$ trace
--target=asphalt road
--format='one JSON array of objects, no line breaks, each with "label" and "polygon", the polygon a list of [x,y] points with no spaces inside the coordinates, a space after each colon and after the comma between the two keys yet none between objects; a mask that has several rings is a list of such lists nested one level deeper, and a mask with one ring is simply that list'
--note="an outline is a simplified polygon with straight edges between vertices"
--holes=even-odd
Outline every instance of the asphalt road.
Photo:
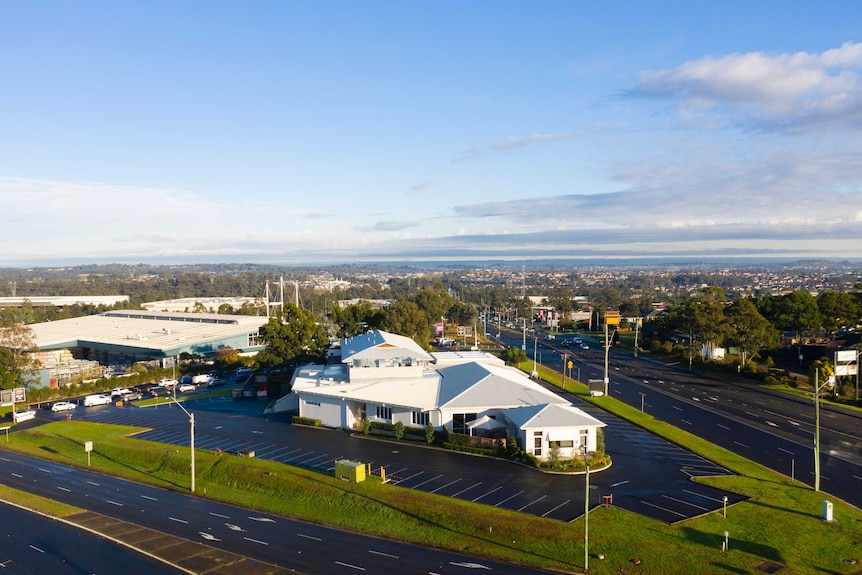
[{"label": "asphalt road", "polygon": [[0,502],[0,511],[3,519],[0,523],[0,571],[5,575],[31,575],[35,574],[76,575],[83,573],[98,575],[113,575],[121,571],[124,575],[156,575],[181,573],[177,569],[123,546],[73,526]]},{"label": "asphalt road", "polygon": [[[667,422],[765,466],[809,485],[814,486],[814,402],[764,389],[739,377],[688,372],[688,365],[667,364],[611,349],[608,364],[611,396]],[[821,405],[821,490],[862,508],[862,418],[859,413],[836,407]],[[580,375],[581,380],[602,379],[604,374],[604,350],[595,342],[586,350],[561,346],[558,342],[539,339],[535,342],[537,358],[544,365],[561,371],[564,354],[574,363],[572,375]],[[521,335],[503,331],[503,343],[520,347],[522,343]],[[527,347],[528,356],[532,357],[533,342],[530,338]]]}]

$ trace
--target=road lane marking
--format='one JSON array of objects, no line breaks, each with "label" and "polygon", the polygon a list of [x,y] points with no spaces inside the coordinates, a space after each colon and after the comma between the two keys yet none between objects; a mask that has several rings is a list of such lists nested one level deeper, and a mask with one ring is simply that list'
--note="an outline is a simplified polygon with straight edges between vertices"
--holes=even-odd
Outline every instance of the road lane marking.
[{"label": "road lane marking", "polygon": [[95,482],[89,481],[91,480],[86,480],[85,482],[92,485],[96,486],[100,486],[100,484]]},{"label": "road lane marking", "polygon": [[247,537],[244,537],[245,540],[267,546],[269,545],[269,543],[259,540]]},{"label": "road lane marking", "polygon": [[43,468],[38,468],[38,470],[43,472],[46,473],[50,474],[52,472],[48,470]]},{"label": "road lane marking", "polygon": [[794,452],[791,451],[780,447],[778,447],[778,450],[782,451],[791,455],[794,455]]},{"label": "road lane marking", "polygon": [[721,428],[726,430],[730,430],[730,428],[721,424],[717,424],[717,426]]},{"label": "road lane marking", "polygon": [[67,488],[61,486],[57,486],[57,489],[67,492],[71,492],[71,490]]},{"label": "road lane marking", "polygon": [[262,522],[275,523],[275,520],[272,519],[267,517],[255,517],[249,516],[248,519],[253,521]]},{"label": "road lane marking", "polygon": [[680,420],[684,423],[685,423],[690,426],[692,425],[692,423],[686,420],[682,419]]},{"label": "road lane marking", "polygon": [[386,553],[373,550],[369,550],[368,549],[369,553],[377,555],[391,558],[395,559],[399,559],[399,557],[398,556]]},{"label": "road lane marking", "polygon": [[209,514],[216,517],[229,519],[230,517],[228,516],[212,512],[209,512]]},{"label": "road lane marking", "polygon": [[366,571],[366,569],[362,567],[338,561],[335,561],[336,564],[345,567],[351,568],[356,570],[365,571]]},{"label": "road lane marking", "polygon": [[314,536],[306,535],[301,533],[297,533],[297,536],[300,537],[317,541],[322,541],[322,539]]},{"label": "road lane marking", "polygon": [[612,484],[611,487],[614,487],[619,486],[625,484],[629,482],[629,480],[627,480],[618,482]]},{"label": "road lane marking", "polygon": [[159,501],[155,498],[150,496],[144,495],[140,495],[141,498],[147,499],[153,501]]},{"label": "road lane marking", "polygon": [[176,518],[169,516],[169,520],[185,524],[188,524],[188,521],[177,518]]},{"label": "road lane marking", "polygon": [[12,472],[11,475],[19,478],[23,478],[23,476],[19,474]]},{"label": "road lane marking", "polygon": [[747,449],[748,447],[748,446],[741,443],[737,441],[734,441],[734,443],[742,447]]},{"label": "road lane marking", "polygon": [[44,554],[45,552],[41,549],[31,544],[30,543],[29,547],[34,550],[36,551]]},{"label": "road lane marking", "polygon": [[110,500],[106,500],[106,502],[113,505],[123,507],[121,506],[125,506],[121,503]]}]

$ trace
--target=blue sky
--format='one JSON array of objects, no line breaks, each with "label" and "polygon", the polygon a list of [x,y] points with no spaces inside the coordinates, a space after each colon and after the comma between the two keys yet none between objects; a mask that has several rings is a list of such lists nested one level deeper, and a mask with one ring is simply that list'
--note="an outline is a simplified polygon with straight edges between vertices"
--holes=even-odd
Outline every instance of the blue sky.
[{"label": "blue sky", "polygon": [[398,260],[513,260],[554,258],[727,260],[731,258],[862,258],[862,12],[857,2],[511,2],[507,1],[307,2],[23,2],[0,0],[0,265],[19,266],[112,262],[261,262],[306,264]]}]

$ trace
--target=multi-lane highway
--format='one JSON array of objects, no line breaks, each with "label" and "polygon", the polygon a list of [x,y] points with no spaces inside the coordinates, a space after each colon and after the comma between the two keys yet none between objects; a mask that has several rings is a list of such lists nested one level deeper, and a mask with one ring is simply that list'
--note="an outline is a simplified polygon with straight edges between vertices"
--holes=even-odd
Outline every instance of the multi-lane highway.
[{"label": "multi-lane highway", "polygon": [[[814,486],[814,457],[813,444],[815,420],[813,401],[768,390],[738,377],[688,372],[688,365],[671,365],[611,349],[609,356],[609,393],[613,397],[729,450],[810,485]],[[858,507],[862,507],[862,416],[856,412],[833,406],[821,406],[821,491],[834,495]],[[542,364],[562,372],[563,357],[573,362],[572,376],[580,374],[581,381],[604,378],[604,351],[600,344],[592,344],[588,350],[560,345],[557,340],[539,340],[528,339],[527,352],[531,359],[534,345]],[[503,344],[522,346],[522,334],[503,331]]]}]

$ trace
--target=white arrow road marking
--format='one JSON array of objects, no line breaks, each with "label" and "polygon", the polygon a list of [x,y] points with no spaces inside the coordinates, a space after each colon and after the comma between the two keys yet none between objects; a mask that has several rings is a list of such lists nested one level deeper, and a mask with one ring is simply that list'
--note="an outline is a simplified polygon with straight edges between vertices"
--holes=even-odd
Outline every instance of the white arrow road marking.
[{"label": "white arrow road marking", "polygon": [[263,522],[268,522],[273,523],[276,521],[274,520],[269,518],[263,517],[249,517],[247,518],[254,521]]},{"label": "white arrow road marking", "polygon": [[463,563],[465,562],[458,563],[454,562],[450,562],[450,565],[474,569],[480,569],[491,570],[491,568],[477,563]]},{"label": "white arrow road marking", "polygon": [[246,531],[242,528],[236,525],[235,525],[227,523],[225,525],[230,529],[234,531],[244,532]]},{"label": "white arrow road marking", "polygon": [[210,541],[221,541],[221,540],[212,535],[208,533],[203,532],[199,532],[202,538],[203,538]]}]

